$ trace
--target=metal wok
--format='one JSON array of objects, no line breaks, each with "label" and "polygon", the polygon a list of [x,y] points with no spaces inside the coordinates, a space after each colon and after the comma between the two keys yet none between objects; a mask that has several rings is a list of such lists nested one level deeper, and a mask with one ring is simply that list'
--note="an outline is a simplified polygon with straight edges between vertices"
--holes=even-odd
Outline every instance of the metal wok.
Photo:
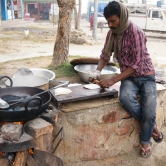
[{"label": "metal wok", "polygon": [[[13,122],[27,121],[35,118],[45,111],[47,109],[51,99],[51,95],[49,92],[45,92],[45,93],[38,96],[36,96],[32,98],[30,97],[29,100],[24,101],[10,106],[9,108],[5,109],[0,109],[0,121]],[[44,91],[44,90],[38,88],[32,87],[11,87],[7,88],[0,88],[0,97],[4,100],[9,103],[9,104],[14,103],[18,100],[23,99],[34,95]]]}]

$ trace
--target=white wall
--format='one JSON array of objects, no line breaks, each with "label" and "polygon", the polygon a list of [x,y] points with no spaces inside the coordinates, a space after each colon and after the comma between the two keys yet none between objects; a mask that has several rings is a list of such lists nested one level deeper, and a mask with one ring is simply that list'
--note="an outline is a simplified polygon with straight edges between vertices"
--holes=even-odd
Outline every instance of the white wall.
[{"label": "white wall", "polygon": [[[151,4],[156,5],[158,0],[146,0],[147,4]],[[128,0],[128,3],[138,3],[142,4],[142,0]]]}]

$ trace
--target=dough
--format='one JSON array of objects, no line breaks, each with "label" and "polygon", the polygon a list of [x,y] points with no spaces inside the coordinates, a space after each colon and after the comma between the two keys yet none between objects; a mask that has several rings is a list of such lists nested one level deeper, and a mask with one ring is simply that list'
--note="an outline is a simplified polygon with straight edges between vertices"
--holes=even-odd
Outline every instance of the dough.
[{"label": "dough", "polygon": [[61,87],[54,90],[55,95],[68,94],[72,92],[70,89],[66,88],[63,88]]},{"label": "dough", "polygon": [[95,84],[87,84],[82,86],[85,88],[88,89],[97,89],[101,88],[99,85]]}]

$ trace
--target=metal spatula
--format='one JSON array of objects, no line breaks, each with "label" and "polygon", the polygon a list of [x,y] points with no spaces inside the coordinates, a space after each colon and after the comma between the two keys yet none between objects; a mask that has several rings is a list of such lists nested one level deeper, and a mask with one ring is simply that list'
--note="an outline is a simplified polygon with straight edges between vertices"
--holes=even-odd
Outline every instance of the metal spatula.
[{"label": "metal spatula", "polygon": [[9,107],[9,104],[5,101],[0,98],[0,108],[4,109]]},{"label": "metal spatula", "polygon": [[17,70],[14,75],[14,77],[25,76],[27,76],[34,75],[32,71],[27,68],[21,68],[17,69]]}]

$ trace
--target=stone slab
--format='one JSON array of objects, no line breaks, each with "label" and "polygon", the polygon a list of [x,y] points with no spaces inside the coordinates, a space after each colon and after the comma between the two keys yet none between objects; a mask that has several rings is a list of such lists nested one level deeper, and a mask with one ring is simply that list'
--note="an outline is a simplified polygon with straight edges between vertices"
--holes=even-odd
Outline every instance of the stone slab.
[{"label": "stone slab", "polygon": [[23,126],[24,125],[20,124],[6,123],[8,124],[4,124],[1,129],[2,137],[7,140],[14,141],[18,141],[20,138],[23,132]]},{"label": "stone slab", "polygon": [[2,138],[0,136],[0,151],[3,152],[13,152],[20,151],[32,148],[34,148],[36,144],[35,143],[34,139],[31,136],[24,132],[19,141],[15,141],[11,142],[12,141],[6,141]]}]

